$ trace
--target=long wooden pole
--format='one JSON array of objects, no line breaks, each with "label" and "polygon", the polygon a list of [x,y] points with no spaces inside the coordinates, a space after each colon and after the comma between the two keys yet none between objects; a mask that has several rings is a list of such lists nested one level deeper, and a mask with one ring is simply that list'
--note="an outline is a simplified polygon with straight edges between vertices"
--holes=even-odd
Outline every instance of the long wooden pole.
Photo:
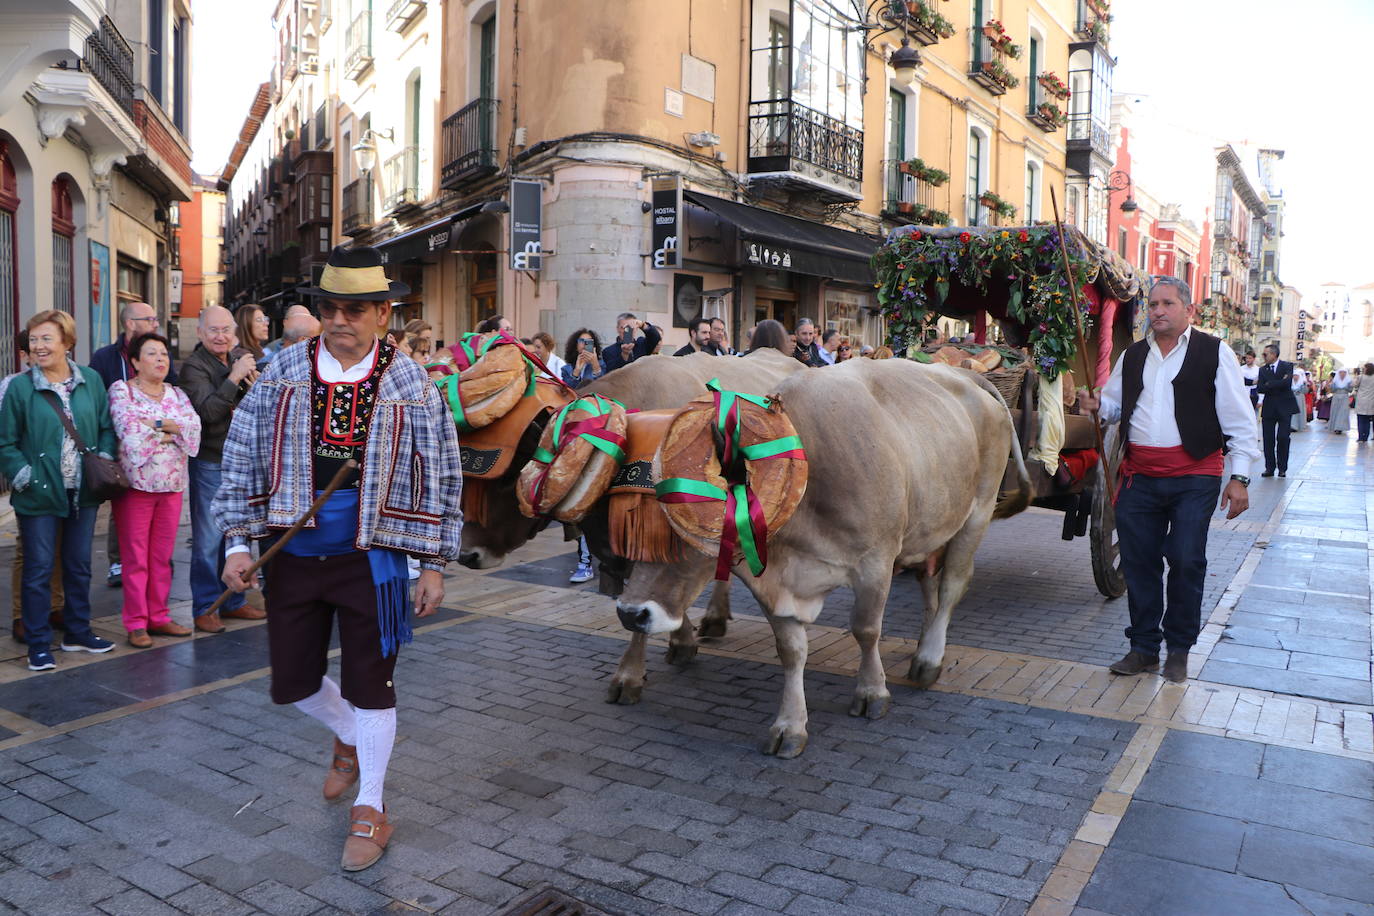
[{"label": "long wooden pole", "polygon": [[[243,577],[249,579],[277,554],[309,521],[315,517],[333,493],[341,487],[348,474],[357,468],[357,461],[349,458],[339,469],[326,487],[313,502],[302,517],[295,522],[278,540],[253,563]],[[214,613],[235,593],[233,589],[226,589],[209,609],[206,613]]]},{"label": "long wooden pole", "polygon": [[[1067,284],[1070,290],[1077,348],[1084,364],[1086,387],[1091,395],[1095,386],[1096,378],[1089,360],[1084,335],[1078,285],[1072,269],[1064,226],[1060,218],[1055,190],[1051,185],[1050,195]],[[1096,409],[1090,412],[1100,464],[1103,470],[1103,477],[1110,502],[1115,504],[1115,484],[1108,464],[1100,422]],[[1109,327],[1104,333],[1112,333]]]}]

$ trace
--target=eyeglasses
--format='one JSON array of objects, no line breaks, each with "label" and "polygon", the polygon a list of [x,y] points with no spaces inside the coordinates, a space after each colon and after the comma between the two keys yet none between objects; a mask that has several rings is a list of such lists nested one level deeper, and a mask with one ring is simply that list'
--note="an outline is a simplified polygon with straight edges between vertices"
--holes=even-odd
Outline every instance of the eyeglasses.
[{"label": "eyeglasses", "polygon": [[355,321],[363,318],[371,308],[371,304],[351,304],[341,307],[331,302],[321,301],[318,306],[321,316],[326,319],[331,319],[341,310],[347,319]]},{"label": "eyeglasses", "polygon": [[595,342],[593,338],[579,338],[579,342],[586,346],[593,346]]},{"label": "eyeglasses", "polygon": [[254,318],[252,322],[259,324],[270,324],[270,319],[265,316],[259,315]]},{"label": "eyeglasses", "polygon": [[158,325],[159,319],[155,316],[148,316],[144,317],[137,317],[128,319],[135,322],[145,322],[154,325]]},{"label": "eyeglasses", "polygon": [[209,327],[204,330],[208,336],[217,337],[229,336],[235,334],[235,328],[231,327]]},{"label": "eyeglasses", "polygon": [[838,349],[843,352],[850,352],[852,348],[849,346],[842,346]]}]

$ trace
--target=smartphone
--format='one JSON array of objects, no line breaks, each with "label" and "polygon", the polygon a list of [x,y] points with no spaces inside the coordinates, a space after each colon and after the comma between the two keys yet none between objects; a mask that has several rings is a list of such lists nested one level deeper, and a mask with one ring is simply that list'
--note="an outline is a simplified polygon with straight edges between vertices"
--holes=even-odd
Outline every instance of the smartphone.
[{"label": "smartphone", "polygon": [[634,339],[633,336],[633,330],[627,326],[622,330],[621,337],[621,344],[632,344]]}]

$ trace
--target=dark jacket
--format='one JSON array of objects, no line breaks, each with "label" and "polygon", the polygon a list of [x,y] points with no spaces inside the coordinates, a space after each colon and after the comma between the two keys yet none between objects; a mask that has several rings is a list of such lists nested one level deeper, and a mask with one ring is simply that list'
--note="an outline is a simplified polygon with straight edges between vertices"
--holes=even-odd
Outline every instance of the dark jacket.
[{"label": "dark jacket", "polygon": [[[0,409],[0,473],[15,483],[16,489],[11,495],[11,505],[17,514],[27,516],[67,516],[70,512],[61,471],[61,452],[65,430],[49,399],[38,393],[30,370],[18,375],[11,381]],[[72,416],[77,431],[86,446],[111,457],[117,454],[117,441],[109,412],[107,396],[98,374],[88,367],[75,367],[81,376],[71,395]],[[92,498],[83,479],[77,501],[82,506],[97,506],[100,500]],[[28,475],[20,474],[26,468],[30,469]]]},{"label": "dark jacket", "polygon": [[202,422],[201,446],[196,460],[218,464],[222,459],[222,450],[234,409],[247,391],[247,385],[229,380],[230,367],[208,352],[203,344],[199,344],[183,362],[181,379],[179,385],[186,393]]},{"label": "dark jacket", "polygon": [[673,353],[674,356],[687,356],[697,352],[702,352],[711,355],[722,355],[720,351],[713,342],[709,342],[699,350],[690,342]]},{"label": "dark jacket", "polygon": [[813,341],[809,346],[804,347],[798,343],[794,349],[793,355],[797,360],[810,367],[820,367],[828,364],[822,360],[819,354],[819,348],[817,343]]},{"label": "dark jacket", "polygon": [[1293,376],[1293,363],[1278,359],[1274,364],[1261,366],[1255,388],[1265,397],[1260,407],[1262,414],[1280,417],[1289,417],[1297,413],[1299,409],[1298,404],[1291,387]]},{"label": "dark jacket", "polygon": [[[134,375],[125,353],[128,342],[125,335],[121,334],[114,343],[98,349],[92,354],[89,365],[98,373],[107,391],[115,381],[127,380]],[[170,384],[178,385],[178,377],[174,366],[170,365],[165,381]]]},{"label": "dark jacket", "polygon": [[609,372],[644,356],[652,354],[661,342],[661,332],[654,326],[645,321],[643,329],[643,336],[638,338],[634,342],[632,353],[628,361],[622,358],[619,339],[615,339],[603,348],[602,357],[604,372]]}]

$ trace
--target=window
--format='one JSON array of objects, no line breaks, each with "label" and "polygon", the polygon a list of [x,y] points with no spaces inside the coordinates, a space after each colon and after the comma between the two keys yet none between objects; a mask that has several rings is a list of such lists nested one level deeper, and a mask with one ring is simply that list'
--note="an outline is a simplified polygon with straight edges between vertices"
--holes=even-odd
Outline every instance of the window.
[{"label": "window", "polygon": [[120,303],[140,301],[147,302],[148,276],[148,267],[134,260],[122,256],[118,258],[116,284],[117,296]]},{"label": "window", "polygon": [[1124,227],[1118,227],[1118,237],[1117,252],[1120,257],[1124,260],[1128,258],[1128,230]]},{"label": "window", "polygon": [[15,337],[19,328],[18,293],[18,259],[17,218],[19,205],[17,173],[9,156],[6,142],[0,139],[0,369],[7,373],[18,370],[18,357],[15,351]]},{"label": "window", "polygon": [[1036,80],[1040,71],[1041,59],[1041,48],[1039,36],[1032,34],[1029,39],[1027,52],[1028,74],[1027,82],[1030,106],[1034,108],[1040,101],[1040,88]]},{"label": "window", "polygon": [[148,46],[148,88],[153,97],[164,106],[166,102],[164,72],[166,57],[164,44],[164,0],[148,0],[147,11],[148,33],[149,37]]},{"label": "window", "polygon": [[1149,267],[1148,260],[1148,240],[1142,238],[1139,243],[1138,265],[1142,270],[1147,271]]},{"label": "window", "polygon": [[1040,220],[1041,196],[1040,190],[1042,166],[1036,161],[1027,162],[1026,171],[1025,205],[1023,214],[1025,222],[1029,224]]},{"label": "window", "polygon": [[979,202],[982,190],[981,182],[984,154],[984,137],[978,130],[974,129],[969,133],[967,212],[969,225],[979,225],[981,209]]},{"label": "window", "polygon": [[903,196],[903,179],[909,177],[899,171],[898,164],[908,158],[906,142],[907,128],[907,96],[899,90],[889,89],[889,125],[886,174],[887,186],[887,198],[889,203],[909,199]]},{"label": "window", "polygon": [[1078,187],[1070,187],[1066,189],[1064,221],[1078,228],[1081,209],[1081,193]]},{"label": "window", "polygon": [[973,0],[970,36],[971,45],[970,50],[970,70],[976,70],[980,68],[982,63],[992,58],[992,51],[990,41],[983,33],[982,29],[987,17],[987,0]]},{"label": "window", "polygon": [[75,225],[73,217],[73,204],[67,177],[59,177],[52,182],[52,241],[53,263],[53,308],[74,315],[74,247]]}]

